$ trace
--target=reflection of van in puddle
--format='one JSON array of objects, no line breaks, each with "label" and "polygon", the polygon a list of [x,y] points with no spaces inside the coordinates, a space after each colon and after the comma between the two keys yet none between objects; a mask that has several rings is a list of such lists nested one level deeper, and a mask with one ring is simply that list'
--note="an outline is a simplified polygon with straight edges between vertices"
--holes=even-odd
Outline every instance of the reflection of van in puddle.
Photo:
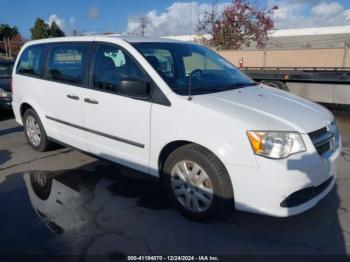
[{"label": "reflection of van in puddle", "polygon": [[75,183],[69,179],[55,175],[55,173],[37,171],[23,175],[31,203],[38,216],[45,220],[49,228],[57,233],[61,233],[62,231],[78,229],[87,223],[90,219],[92,215],[86,208],[84,205],[93,199],[93,192],[85,189],[80,185]]},{"label": "reflection of van in puddle", "polygon": [[335,161],[341,150],[340,136],[332,114],[323,107],[289,93],[256,83],[214,52],[204,47],[192,44],[163,39],[121,38],[110,36],[89,36],[39,40],[25,44],[17,59],[13,76],[13,107],[17,122],[24,125],[26,136],[31,146],[38,151],[44,151],[49,147],[50,141],[56,141],[101,157],[136,169],[160,178],[170,197],[183,214],[193,219],[207,219],[222,213],[230,205],[242,210],[275,216],[288,216],[300,213],[312,207],[330,191],[335,182]]}]

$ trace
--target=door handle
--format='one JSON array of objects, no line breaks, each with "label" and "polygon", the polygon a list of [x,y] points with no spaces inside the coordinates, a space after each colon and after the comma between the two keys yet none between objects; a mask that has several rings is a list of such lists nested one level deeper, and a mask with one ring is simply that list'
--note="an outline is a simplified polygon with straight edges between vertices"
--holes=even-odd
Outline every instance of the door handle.
[{"label": "door handle", "polygon": [[79,100],[79,97],[75,95],[71,94],[69,94],[68,93],[67,98],[75,100]]},{"label": "door handle", "polygon": [[98,101],[93,99],[87,98],[86,99],[85,97],[84,102],[92,104],[98,104]]}]

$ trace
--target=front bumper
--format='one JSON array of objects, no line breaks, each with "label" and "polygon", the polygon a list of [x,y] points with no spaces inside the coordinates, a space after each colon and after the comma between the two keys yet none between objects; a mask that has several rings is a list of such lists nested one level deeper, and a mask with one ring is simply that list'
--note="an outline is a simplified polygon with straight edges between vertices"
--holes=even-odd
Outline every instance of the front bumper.
[{"label": "front bumper", "polygon": [[9,110],[11,109],[12,97],[0,97],[0,108],[5,110]]},{"label": "front bumper", "polygon": [[[319,201],[329,193],[335,184],[336,170],[336,161],[341,151],[341,145],[330,155],[326,157],[320,156],[314,148],[311,141],[307,137],[303,137],[307,148],[311,149],[306,152],[293,155],[286,159],[274,160],[257,156],[258,168],[245,167],[241,166],[229,166],[228,168],[233,186],[235,203],[236,209],[256,213],[280,217],[285,217],[295,215],[305,211],[316,205]],[[311,195],[303,195],[304,199],[299,199],[291,204],[285,205],[286,201],[303,189],[306,191],[312,191]]]}]

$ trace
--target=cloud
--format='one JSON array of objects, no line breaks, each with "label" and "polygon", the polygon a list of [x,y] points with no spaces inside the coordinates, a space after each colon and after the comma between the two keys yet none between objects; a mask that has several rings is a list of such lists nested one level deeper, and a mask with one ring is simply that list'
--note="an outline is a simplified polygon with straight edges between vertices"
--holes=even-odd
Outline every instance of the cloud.
[{"label": "cloud", "polygon": [[89,14],[88,15],[90,19],[94,20],[100,18],[100,11],[98,7],[96,6],[98,5],[95,5],[91,6],[91,7],[89,11]]},{"label": "cloud", "polygon": [[345,16],[346,20],[350,20],[350,9],[348,9],[343,12]]},{"label": "cloud", "polygon": [[50,25],[54,22],[62,29],[64,30],[64,29],[66,25],[65,20],[61,18],[57,15],[56,14],[52,14],[49,18],[50,19],[46,22]]},{"label": "cloud", "polygon": [[67,34],[72,34],[73,30],[75,30],[75,17],[70,17],[67,23],[64,18],[59,17],[57,14],[52,14],[46,22],[47,24],[51,25],[52,22],[54,22]]},{"label": "cloud", "polygon": [[315,6],[311,9],[311,13],[316,16],[322,16],[327,17],[341,13],[344,9],[342,5],[340,3],[336,2],[326,3],[328,2],[323,2]]},{"label": "cloud", "polygon": [[[268,0],[268,6],[278,5],[279,9],[275,11],[273,16],[275,23],[277,29],[311,27],[325,26],[348,25],[350,20],[350,9],[345,9],[341,3],[336,1],[314,0]],[[151,10],[142,16],[146,18],[146,25],[145,32],[146,36],[154,36],[177,35],[195,33],[198,20],[199,20],[204,12],[212,10],[213,5],[204,3],[190,2],[175,2],[163,11],[155,10]],[[141,34],[140,17],[129,17],[127,27],[127,32],[133,34]],[[232,2],[229,1],[217,4],[218,11],[222,11]],[[90,18],[99,15],[98,8],[94,11],[90,11]]]},{"label": "cloud", "polygon": [[[154,36],[177,35],[195,33],[196,29],[197,23],[201,16],[204,12],[212,10],[213,5],[209,4],[200,4],[196,2],[191,2],[187,3],[183,2],[175,2],[164,11],[159,13],[156,9],[149,12],[143,16],[146,20],[146,25],[145,34],[150,36]],[[129,17],[128,22],[127,28],[127,32],[133,34],[140,34],[141,29],[140,26],[140,17]],[[222,11],[230,3],[221,3],[216,6],[218,11]]]},{"label": "cloud", "polygon": [[343,5],[339,2],[333,1],[334,2],[329,2],[322,0],[294,0],[296,1],[288,0],[284,0],[280,1],[276,0],[269,0],[269,6],[278,5],[279,9],[275,13],[273,17],[277,29],[296,28],[313,27],[349,25],[350,15],[350,9],[345,9]]}]

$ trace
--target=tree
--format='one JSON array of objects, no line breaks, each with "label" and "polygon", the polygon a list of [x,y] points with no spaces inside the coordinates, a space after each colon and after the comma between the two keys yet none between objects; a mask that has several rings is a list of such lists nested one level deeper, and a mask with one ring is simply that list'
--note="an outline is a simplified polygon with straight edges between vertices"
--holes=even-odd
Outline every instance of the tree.
[{"label": "tree", "polygon": [[19,52],[22,46],[25,42],[25,38],[24,40],[21,35],[18,33],[17,35],[13,36],[10,40],[11,45],[11,49],[12,55],[17,55]]},{"label": "tree", "polygon": [[243,46],[243,45],[248,46],[254,41],[258,47],[263,47],[268,39],[268,32],[274,28],[274,23],[272,19],[273,12],[279,8],[277,6],[267,9],[260,9],[255,5],[245,0],[232,0],[232,2],[229,6],[225,8],[223,12],[219,13],[215,7],[210,11],[205,12],[198,23],[198,31],[212,34],[211,44],[217,47],[225,49],[237,49]]},{"label": "tree", "polygon": [[34,27],[30,29],[32,36],[30,37],[34,40],[37,39],[48,38],[50,34],[49,29],[50,29],[48,24],[42,19],[41,18],[37,18],[35,22]]},{"label": "tree", "polygon": [[11,38],[19,34],[18,28],[14,26],[12,27],[7,24],[0,24],[0,41],[2,41],[4,37],[7,38]]},{"label": "tree", "polygon": [[34,27],[30,29],[30,30],[32,34],[32,39],[38,39],[54,37],[61,37],[65,36],[64,32],[63,31],[54,20],[51,24],[52,25],[50,25],[40,18],[37,18],[35,22]]},{"label": "tree", "polygon": [[65,34],[57,24],[54,20],[51,24],[49,29],[49,33],[50,37],[64,37],[65,35]]},{"label": "tree", "polygon": [[20,49],[20,43],[19,45],[16,41],[20,39],[21,37],[17,27],[14,26],[12,27],[7,24],[0,24],[0,51],[4,53],[7,51],[9,47],[7,46],[8,42],[6,41],[6,45],[3,41],[4,37],[6,40],[9,39],[10,41],[10,46],[12,53],[13,54],[17,54],[18,49],[18,45]]}]

